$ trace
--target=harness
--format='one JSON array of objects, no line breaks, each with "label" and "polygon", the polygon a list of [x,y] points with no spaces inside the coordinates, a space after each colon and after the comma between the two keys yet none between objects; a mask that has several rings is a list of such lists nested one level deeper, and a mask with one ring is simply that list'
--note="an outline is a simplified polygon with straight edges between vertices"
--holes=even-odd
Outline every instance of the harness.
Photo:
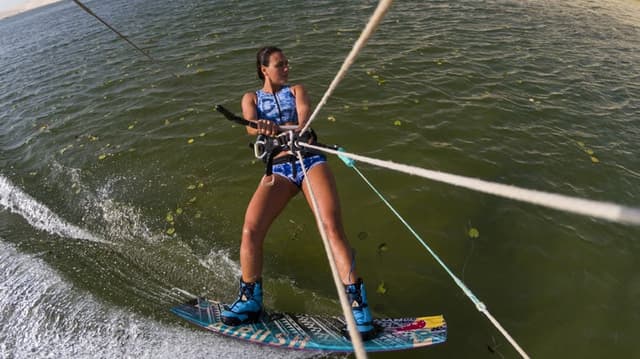
[{"label": "harness", "polygon": [[[254,143],[248,145],[253,148],[255,157],[262,160],[265,164],[265,176],[272,176],[272,169],[273,165],[289,162],[292,166],[293,175],[297,176],[297,171],[295,163],[298,159],[293,153],[301,153],[304,158],[319,154],[319,152],[304,148],[299,146],[298,143],[301,142],[317,145],[317,134],[312,129],[300,136],[292,130],[281,133],[273,137],[269,137],[265,135],[259,135]],[[287,156],[275,157],[285,151],[290,152]]]},{"label": "harness", "polygon": [[[264,135],[258,135],[255,142],[248,145],[253,149],[255,157],[262,160],[266,163],[265,173],[266,177],[272,175],[272,169],[273,165],[287,162],[291,162],[294,175],[297,175],[295,163],[298,159],[293,153],[301,152],[303,157],[308,157],[322,153],[305,148],[298,145],[301,142],[313,144],[317,146],[337,149],[337,146],[329,146],[318,143],[316,133],[310,129],[302,135],[293,130],[287,130],[275,136],[271,137]],[[215,109],[226,117],[230,121],[237,123],[244,126],[249,126],[253,128],[257,128],[257,124],[236,115],[227,109],[220,105],[216,105]],[[276,158],[276,156],[285,151],[290,152],[289,155]]]}]

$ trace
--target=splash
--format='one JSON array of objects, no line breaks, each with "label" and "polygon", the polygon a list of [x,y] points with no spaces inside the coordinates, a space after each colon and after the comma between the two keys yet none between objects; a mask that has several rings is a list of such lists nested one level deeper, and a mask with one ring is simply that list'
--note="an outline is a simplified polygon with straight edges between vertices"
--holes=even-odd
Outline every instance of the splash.
[{"label": "splash", "polygon": [[272,358],[305,358],[313,356],[308,353],[286,351],[280,349],[249,346],[172,323],[163,323],[105,303],[92,295],[73,286],[37,256],[24,254],[0,239],[0,331],[2,339],[0,343],[0,358],[115,358],[234,358],[262,356]]},{"label": "splash", "polygon": [[96,189],[91,188],[82,181],[82,171],[76,168],[64,166],[54,161],[51,167],[53,171],[51,175],[54,182],[59,183],[62,189],[69,187],[74,190],[74,197],[83,212],[83,220],[106,238],[118,243],[140,239],[148,243],[159,243],[165,238],[161,233],[156,233],[150,228],[144,215],[140,209],[130,204],[124,203],[114,198],[114,193],[120,190],[126,190],[127,178],[115,177],[108,179]]},{"label": "splash", "polygon": [[15,185],[4,176],[0,176],[0,208],[7,210],[24,218],[30,225],[39,230],[62,237],[104,243],[113,244],[85,230],[67,222],[52,211],[46,206],[35,199]]}]

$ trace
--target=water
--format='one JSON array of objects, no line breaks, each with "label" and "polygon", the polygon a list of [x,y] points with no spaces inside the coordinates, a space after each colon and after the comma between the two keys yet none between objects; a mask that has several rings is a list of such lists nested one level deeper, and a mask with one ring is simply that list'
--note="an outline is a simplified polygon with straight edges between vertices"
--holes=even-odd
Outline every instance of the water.
[{"label": "water", "polygon": [[[243,92],[259,87],[252,60],[257,48],[270,43],[284,48],[291,61],[291,81],[304,83],[316,104],[376,6],[374,2],[319,1],[299,6],[297,2],[123,1],[89,1],[88,6],[159,60],[160,67],[149,62],[71,2],[63,2],[0,21],[0,357],[256,357],[310,356],[248,345],[194,330],[167,311],[190,293],[232,300],[239,271],[237,247],[245,206],[264,168],[250,157],[245,133],[212,110],[218,102],[237,112]],[[640,198],[640,161],[635,153],[640,143],[640,2],[628,0],[578,2],[467,1],[397,2],[314,124],[324,143],[340,143],[352,152],[501,183],[635,206]],[[635,335],[640,329],[639,229],[557,212],[363,165],[359,167],[533,357],[634,357],[640,354]],[[379,317],[444,313],[451,329],[447,345],[402,353],[392,357],[513,357],[517,354],[351,170],[332,160],[340,191],[346,229],[368,287],[371,304]],[[267,306],[281,310],[336,314],[340,312],[323,249],[307,205],[297,196],[273,226],[266,244],[265,282]],[[468,237],[469,228],[479,229],[479,239]],[[375,292],[383,281],[387,294]]]}]

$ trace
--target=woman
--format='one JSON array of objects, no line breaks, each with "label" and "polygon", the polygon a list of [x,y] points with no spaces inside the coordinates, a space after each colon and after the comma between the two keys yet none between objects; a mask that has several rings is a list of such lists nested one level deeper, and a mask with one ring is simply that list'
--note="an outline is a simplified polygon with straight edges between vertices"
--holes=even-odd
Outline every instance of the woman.
[{"label": "woman", "polygon": [[[236,325],[258,321],[262,310],[262,291],[263,243],[269,227],[293,196],[302,191],[311,207],[311,199],[300,163],[283,152],[273,159],[272,174],[264,176],[251,199],[245,214],[240,251],[240,261],[242,274],[238,299],[226,308],[222,315],[223,322],[228,325]],[[288,85],[288,61],[282,50],[275,47],[264,47],[258,51],[256,64],[258,78],[263,81],[262,89],[244,94],[241,104],[244,118],[257,124],[257,129],[247,126],[247,132],[251,135],[276,136],[279,132],[279,126],[296,124],[300,130],[309,118],[311,110],[306,90],[302,85]],[[340,277],[352,307],[358,330],[365,339],[375,333],[363,283],[357,275],[352,251],[347,242],[342,222],[339,202],[334,177],[326,162],[326,156],[319,154],[307,154],[304,160],[308,178],[315,194]]]}]

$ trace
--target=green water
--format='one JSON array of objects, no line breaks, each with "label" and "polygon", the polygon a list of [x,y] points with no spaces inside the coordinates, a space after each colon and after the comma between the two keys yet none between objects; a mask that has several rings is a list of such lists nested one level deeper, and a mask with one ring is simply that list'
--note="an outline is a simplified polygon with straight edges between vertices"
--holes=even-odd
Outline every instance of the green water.
[{"label": "green water", "polygon": [[[226,300],[234,299],[237,284],[239,236],[245,207],[264,169],[247,148],[250,138],[212,109],[220,103],[239,113],[241,94],[259,87],[254,68],[255,51],[264,44],[283,47],[291,62],[291,81],[307,86],[314,104],[318,102],[377,4],[370,1],[315,1],[302,5],[293,1],[110,1],[87,2],[93,10],[160,61],[151,63],[71,2],[63,2],[0,21],[0,240],[3,256],[0,356],[26,357],[36,353],[61,356],[146,357],[288,357],[290,352],[263,349],[197,332],[169,314],[168,308],[184,298],[173,288]],[[337,143],[358,154],[496,182],[637,207],[640,199],[640,161],[635,153],[640,143],[640,4],[636,1],[580,1],[570,3],[538,1],[397,1],[313,125],[323,143]],[[358,166],[532,357],[555,358],[633,357],[640,354],[636,336],[640,329],[639,228],[596,220],[486,195],[362,164]],[[341,198],[347,233],[368,286],[370,303],[378,316],[408,316],[443,313],[449,325],[449,341],[442,346],[395,354],[375,354],[370,357],[517,358],[517,354],[414,238],[408,233],[352,170],[331,158]],[[272,228],[266,243],[265,281],[267,306],[280,310],[338,314],[340,310],[324,251],[309,209],[301,196],[294,199]],[[477,240],[468,236],[471,227],[480,231]],[[385,295],[375,291],[384,282]],[[83,307],[88,296],[95,305]],[[44,319],[27,313],[44,313]]]}]

